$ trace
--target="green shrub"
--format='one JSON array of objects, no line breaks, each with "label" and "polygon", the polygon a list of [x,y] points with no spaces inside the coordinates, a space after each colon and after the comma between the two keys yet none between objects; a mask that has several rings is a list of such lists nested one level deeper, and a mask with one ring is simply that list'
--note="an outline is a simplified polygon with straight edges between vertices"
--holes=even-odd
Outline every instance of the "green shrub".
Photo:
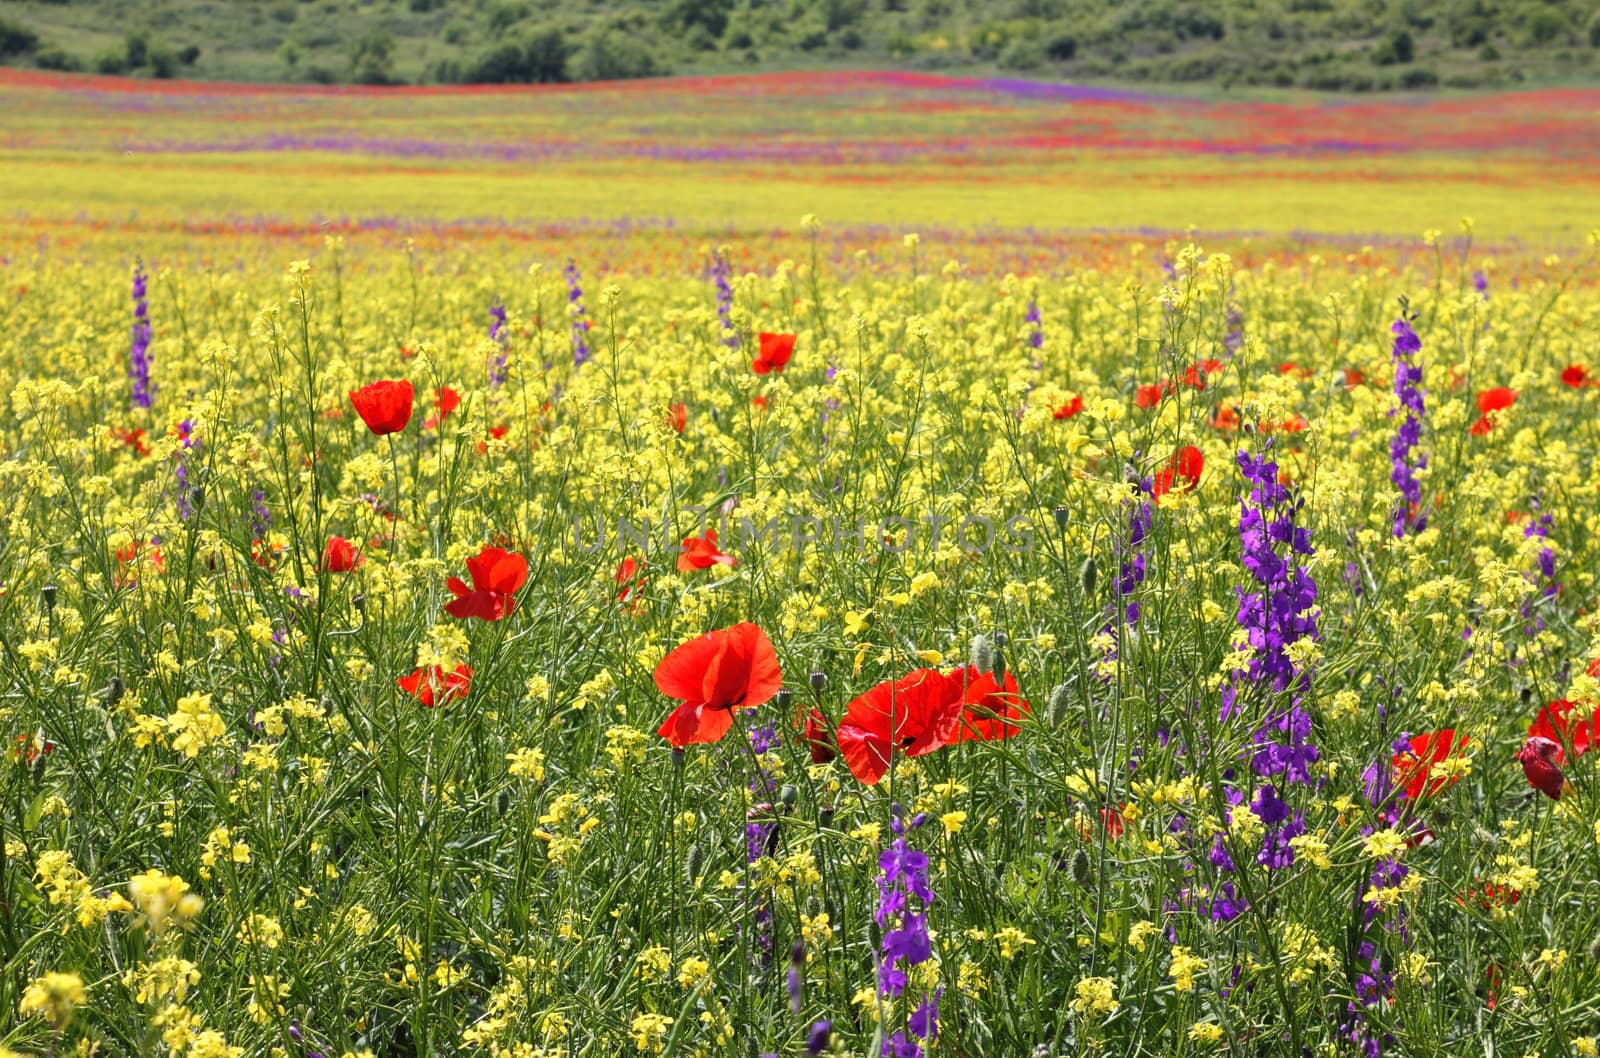
[{"label": "green shrub", "polygon": [[0,58],[31,53],[40,45],[40,38],[31,28],[0,17]]}]

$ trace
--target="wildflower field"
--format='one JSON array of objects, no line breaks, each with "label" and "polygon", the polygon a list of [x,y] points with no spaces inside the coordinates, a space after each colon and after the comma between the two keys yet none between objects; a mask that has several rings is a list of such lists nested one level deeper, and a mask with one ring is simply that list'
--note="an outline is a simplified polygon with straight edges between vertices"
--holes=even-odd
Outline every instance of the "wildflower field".
[{"label": "wildflower field", "polygon": [[1600,589],[1593,538],[1600,514],[1600,94],[1573,92],[1368,103],[1202,101],[1013,82],[838,74],[517,91],[332,91],[151,84],[0,72],[0,828],[0,1054],[322,1058],[434,1056],[1595,1055],[1600,1012]]}]

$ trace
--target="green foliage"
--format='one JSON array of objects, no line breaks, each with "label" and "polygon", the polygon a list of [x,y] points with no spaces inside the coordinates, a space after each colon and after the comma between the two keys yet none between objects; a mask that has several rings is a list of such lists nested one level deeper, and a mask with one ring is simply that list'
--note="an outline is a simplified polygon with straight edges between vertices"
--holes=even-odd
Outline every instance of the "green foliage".
[{"label": "green foliage", "polygon": [[[1171,0],[589,0],[579,4],[550,0],[262,0],[223,5],[213,0],[72,0],[11,0],[0,26],[0,64],[116,66],[107,56],[106,26],[122,27],[145,43],[123,55],[123,69],[154,76],[150,53],[165,45],[188,76],[230,79],[514,83],[804,68],[883,67],[978,75],[1004,70],[1052,80],[1141,82],[1380,90],[1473,86],[1506,87],[1520,77],[1536,83],[1593,83],[1598,68],[1589,49],[1600,48],[1600,16],[1591,0],[1219,0],[1211,5]],[[206,57],[183,58],[191,40],[207,41]],[[1406,76],[1413,63],[1426,63],[1428,72]]]}]

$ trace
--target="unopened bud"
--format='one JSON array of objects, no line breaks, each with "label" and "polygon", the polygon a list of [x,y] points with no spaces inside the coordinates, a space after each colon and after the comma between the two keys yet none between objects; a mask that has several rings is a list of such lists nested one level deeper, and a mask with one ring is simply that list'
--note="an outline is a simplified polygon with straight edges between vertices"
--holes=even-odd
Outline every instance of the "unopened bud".
[{"label": "unopened bud", "polygon": [[685,871],[687,883],[691,888],[697,886],[704,854],[702,847],[698,844],[692,844],[687,853],[685,865]]},{"label": "unopened bud", "polygon": [[189,498],[191,507],[198,512],[204,505],[205,494],[202,486],[197,485],[189,488]]},{"label": "unopened bud", "polygon": [[797,802],[798,796],[797,788],[792,784],[784,784],[780,791],[779,798],[780,802],[787,808],[793,808]]},{"label": "unopened bud", "polygon": [[1048,701],[1048,714],[1050,721],[1053,725],[1060,725],[1064,720],[1070,704],[1069,687],[1063,683],[1054,687],[1050,694]]},{"label": "unopened bud", "polygon": [[792,944],[789,957],[791,963],[797,966],[801,966],[805,964],[807,957],[805,945],[803,940],[797,939]]},{"label": "unopened bud", "polygon": [[969,658],[970,664],[981,673],[991,672],[994,662],[994,652],[992,643],[988,637],[980,633],[973,637],[970,647]]},{"label": "unopened bud", "polygon": [[108,703],[113,705],[117,703],[125,693],[125,686],[124,682],[120,676],[114,675],[111,679],[107,691]]},{"label": "unopened bud", "polygon": [[996,649],[993,653],[993,661],[992,672],[996,683],[1003,686],[1007,670],[1005,656],[1003,651]]},{"label": "unopened bud", "polygon": [[1090,859],[1088,853],[1082,849],[1078,849],[1074,854],[1070,863],[1070,875],[1073,881],[1080,886],[1084,886],[1088,884],[1090,877]]}]

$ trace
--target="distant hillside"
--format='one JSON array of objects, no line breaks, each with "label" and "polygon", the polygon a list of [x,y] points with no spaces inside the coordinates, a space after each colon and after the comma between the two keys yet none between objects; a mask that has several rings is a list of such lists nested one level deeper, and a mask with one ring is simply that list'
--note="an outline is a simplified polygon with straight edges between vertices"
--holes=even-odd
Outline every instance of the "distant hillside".
[{"label": "distant hillside", "polygon": [[966,73],[1002,71],[1055,79],[1373,91],[1600,83],[1600,5],[1592,0],[976,0],[46,0],[0,0],[0,65],[215,80],[344,83],[493,83],[623,79],[666,74],[869,67]]}]

